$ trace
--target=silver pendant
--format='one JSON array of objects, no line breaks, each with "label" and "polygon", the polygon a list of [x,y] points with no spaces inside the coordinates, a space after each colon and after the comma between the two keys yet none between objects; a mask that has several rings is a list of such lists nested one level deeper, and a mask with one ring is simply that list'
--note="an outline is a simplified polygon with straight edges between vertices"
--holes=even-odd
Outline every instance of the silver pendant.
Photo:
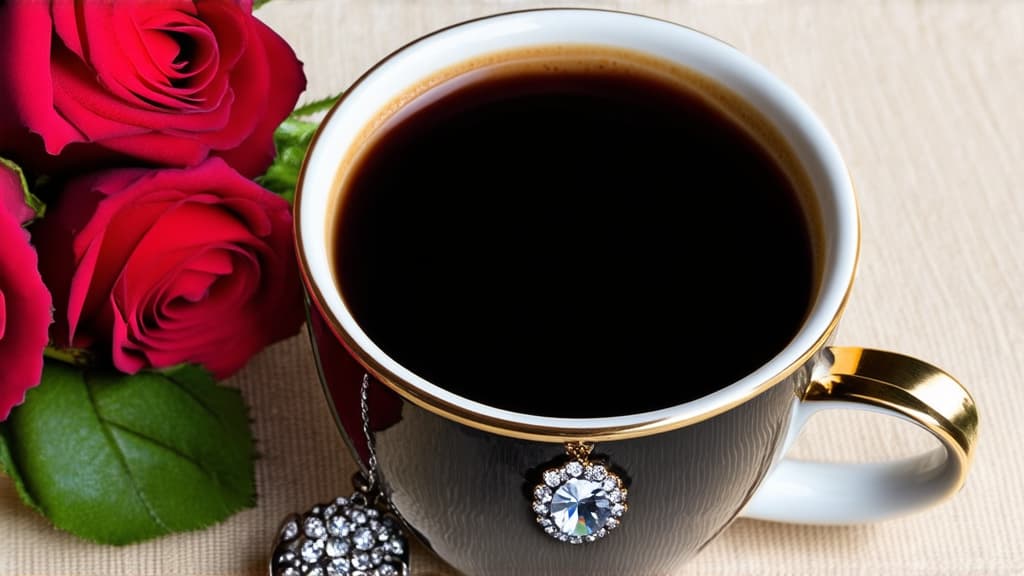
[{"label": "silver pendant", "polygon": [[330,503],[315,506],[302,515],[294,514],[287,517],[280,528],[270,560],[269,576],[410,576],[408,544],[398,520],[387,508],[384,490],[379,482],[374,438],[369,425],[368,389],[370,376],[363,374],[360,402],[363,431],[369,456],[365,475],[357,473],[353,480],[356,491],[348,498],[338,498]]},{"label": "silver pendant", "polygon": [[536,515],[536,521],[546,534],[559,541],[574,544],[590,543],[605,537],[620,525],[621,518],[628,509],[627,497],[628,492],[619,476],[609,469],[606,463],[589,459],[594,444],[582,442],[573,442],[566,445],[569,461],[563,465],[545,470],[542,476],[542,482],[536,485],[533,492],[532,509]]},{"label": "silver pendant", "polygon": [[270,570],[271,576],[409,576],[409,552],[407,542],[396,519],[387,511],[377,507],[367,493],[358,490],[348,498],[338,498],[331,503],[318,505],[301,515],[293,514],[286,518],[280,530],[272,555]]}]

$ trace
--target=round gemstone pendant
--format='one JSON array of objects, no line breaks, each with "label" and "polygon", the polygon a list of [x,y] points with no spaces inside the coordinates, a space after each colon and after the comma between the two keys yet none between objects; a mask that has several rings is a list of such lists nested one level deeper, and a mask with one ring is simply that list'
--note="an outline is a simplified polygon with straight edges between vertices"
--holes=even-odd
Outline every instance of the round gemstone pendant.
[{"label": "round gemstone pendant", "polygon": [[542,476],[543,481],[534,488],[532,508],[537,515],[536,520],[546,534],[560,541],[575,544],[593,542],[605,536],[619,525],[621,516],[627,511],[627,491],[620,477],[607,469],[604,464],[588,460],[592,444],[572,443],[566,447],[572,460],[562,466],[545,470]]}]

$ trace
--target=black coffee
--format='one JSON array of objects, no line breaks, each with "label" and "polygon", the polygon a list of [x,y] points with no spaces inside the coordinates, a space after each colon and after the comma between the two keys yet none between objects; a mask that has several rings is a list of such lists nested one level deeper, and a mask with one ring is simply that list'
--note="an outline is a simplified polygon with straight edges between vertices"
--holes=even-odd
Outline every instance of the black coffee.
[{"label": "black coffee", "polygon": [[779,352],[795,334],[808,311],[815,287],[811,234],[794,184],[765,148],[740,125],[688,85],[622,62],[560,62],[512,62],[479,70],[429,89],[375,132],[344,180],[334,256],[341,292],[359,325],[385,352],[417,374],[450,391],[491,406],[539,415],[578,417],[622,415],[663,408],[707,395],[752,372]]}]

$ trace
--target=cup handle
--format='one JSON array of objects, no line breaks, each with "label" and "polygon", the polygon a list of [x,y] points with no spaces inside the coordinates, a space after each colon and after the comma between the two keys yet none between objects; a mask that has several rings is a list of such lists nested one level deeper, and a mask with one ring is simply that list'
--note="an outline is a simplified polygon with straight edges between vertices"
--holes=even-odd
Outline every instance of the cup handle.
[{"label": "cup handle", "polygon": [[978,412],[973,399],[964,387],[946,372],[919,360],[891,352],[854,347],[831,347],[826,350],[835,358],[828,374],[810,384],[796,407],[789,440],[793,440],[812,414],[829,409],[859,409],[897,417],[922,427],[939,439],[941,447],[907,459],[878,463],[832,463],[782,459],[768,475],[741,514],[746,517],[781,522],[826,525],[840,525],[877,521],[913,512],[933,505],[955,494],[962,486],[971,463],[978,432]]}]

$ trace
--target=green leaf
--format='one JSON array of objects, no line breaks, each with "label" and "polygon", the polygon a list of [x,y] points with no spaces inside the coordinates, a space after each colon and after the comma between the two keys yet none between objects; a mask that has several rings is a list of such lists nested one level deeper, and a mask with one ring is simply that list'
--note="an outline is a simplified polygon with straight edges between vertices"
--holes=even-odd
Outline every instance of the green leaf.
[{"label": "green leaf", "polygon": [[0,165],[9,169],[17,175],[21,183],[25,204],[36,214],[35,218],[38,219],[45,216],[46,206],[42,201],[31,192],[23,172],[19,166],[15,163],[0,156]]},{"label": "green leaf", "polygon": [[340,99],[341,93],[308,103],[294,110],[290,117],[297,118],[307,117],[322,112],[326,112]]},{"label": "green leaf", "polygon": [[14,465],[7,441],[7,425],[0,421],[0,471],[3,471],[13,482],[17,493],[25,504],[39,512],[41,511],[38,505],[27,491],[23,481],[17,469]]},{"label": "green leaf", "polygon": [[20,487],[19,493],[59,527],[86,539],[109,544],[126,544],[175,532],[198,529],[220,521],[255,502],[253,450],[246,407],[238,391],[216,385],[210,376],[199,368],[185,367],[158,373],[142,373],[132,376],[111,372],[85,372],[63,363],[47,362],[41,385],[29,391],[25,403],[14,410],[3,428],[4,448],[0,448],[0,462]]},{"label": "green leaf", "polygon": [[298,108],[278,126],[273,137],[277,153],[274,161],[265,174],[256,179],[262,186],[292,202],[300,171],[308,148],[322,120],[321,115],[332,107],[341,96],[337,95],[309,103]]},{"label": "green leaf", "polygon": [[256,0],[254,1],[253,10],[257,9],[271,1],[272,0]]}]

